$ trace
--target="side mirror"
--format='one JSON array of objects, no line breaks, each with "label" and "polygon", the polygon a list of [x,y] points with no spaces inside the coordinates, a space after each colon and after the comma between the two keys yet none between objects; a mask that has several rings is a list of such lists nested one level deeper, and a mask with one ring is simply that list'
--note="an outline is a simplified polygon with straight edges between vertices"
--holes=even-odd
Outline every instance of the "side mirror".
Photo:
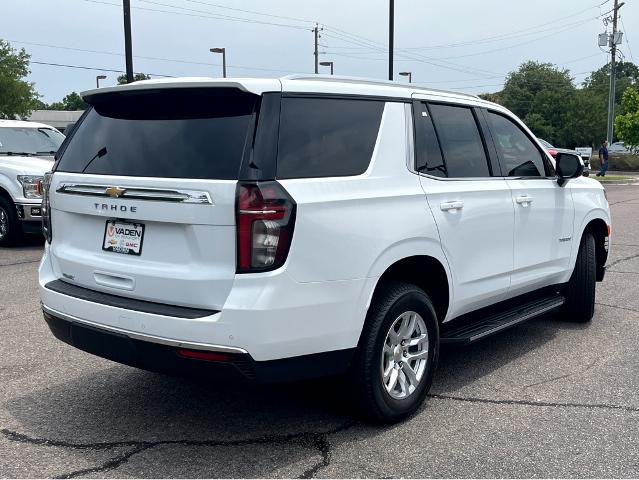
[{"label": "side mirror", "polygon": [[580,177],[584,170],[584,165],[580,158],[576,155],[565,153],[558,153],[556,157],[556,167],[559,187],[565,185],[569,179]]}]

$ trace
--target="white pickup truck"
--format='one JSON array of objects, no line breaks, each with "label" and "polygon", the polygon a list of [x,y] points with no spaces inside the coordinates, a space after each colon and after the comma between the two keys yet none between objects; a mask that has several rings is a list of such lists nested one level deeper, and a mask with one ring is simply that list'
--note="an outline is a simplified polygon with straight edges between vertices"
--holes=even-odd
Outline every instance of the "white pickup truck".
[{"label": "white pickup truck", "polygon": [[23,233],[41,233],[41,182],[45,173],[52,169],[54,157],[65,136],[53,127],[41,123],[11,120],[0,120],[0,247],[15,245],[21,238]]}]

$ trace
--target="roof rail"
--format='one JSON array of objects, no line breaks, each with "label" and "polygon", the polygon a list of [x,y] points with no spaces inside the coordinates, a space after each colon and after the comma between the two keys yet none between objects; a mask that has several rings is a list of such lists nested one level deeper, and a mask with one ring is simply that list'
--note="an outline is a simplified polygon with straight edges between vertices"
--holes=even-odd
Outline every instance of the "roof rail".
[{"label": "roof rail", "polygon": [[427,92],[443,93],[473,98],[480,98],[478,95],[471,94],[442,89],[437,89],[420,86],[410,83],[401,83],[394,81],[376,79],[363,77],[317,74],[294,74],[286,76],[280,78],[283,80],[294,80],[321,81],[341,83],[353,83],[371,85],[385,86],[405,88]]}]

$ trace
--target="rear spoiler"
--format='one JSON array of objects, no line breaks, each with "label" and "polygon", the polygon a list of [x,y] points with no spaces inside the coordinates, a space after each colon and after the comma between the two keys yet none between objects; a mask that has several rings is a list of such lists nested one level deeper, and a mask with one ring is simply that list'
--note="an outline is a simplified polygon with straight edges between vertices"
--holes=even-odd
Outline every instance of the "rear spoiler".
[{"label": "rear spoiler", "polygon": [[218,79],[203,77],[185,77],[181,78],[161,79],[147,80],[135,82],[128,84],[89,90],[81,93],[82,98],[88,103],[92,103],[91,100],[98,96],[108,94],[152,90],[192,88],[233,88],[238,89],[244,92],[260,95],[266,92],[281,92],[282,88],[280,80],[276,79],[258,79],[250,78]]}]

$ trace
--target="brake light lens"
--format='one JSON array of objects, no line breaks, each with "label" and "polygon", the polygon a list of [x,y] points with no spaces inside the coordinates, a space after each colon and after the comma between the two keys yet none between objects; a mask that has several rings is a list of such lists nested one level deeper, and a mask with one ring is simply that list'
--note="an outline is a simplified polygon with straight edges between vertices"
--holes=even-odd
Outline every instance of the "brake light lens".
[{"label": "brake light lens", "polygon": [[557,150],[552,149],[548,149],[548,152],[553,158],[557,156],[558,153]]},{"label": "brake light lens", "polygon": [[284,264],[290,247],[294,226],[296,205],[294,201],[282,186],[276,180],[267,182],[238,183],[236,195],[237,253],[237,273],[244,273],[274,270]]},{"label": "brake light lens", "polygon": [[49,193],[52,176],[53,174],[51,172],[44,174],[44,178],[40,185],[42,197],[41,210],[42,226],[43,234],[47,242],[50,244],[52,240],[51,218]]}]

